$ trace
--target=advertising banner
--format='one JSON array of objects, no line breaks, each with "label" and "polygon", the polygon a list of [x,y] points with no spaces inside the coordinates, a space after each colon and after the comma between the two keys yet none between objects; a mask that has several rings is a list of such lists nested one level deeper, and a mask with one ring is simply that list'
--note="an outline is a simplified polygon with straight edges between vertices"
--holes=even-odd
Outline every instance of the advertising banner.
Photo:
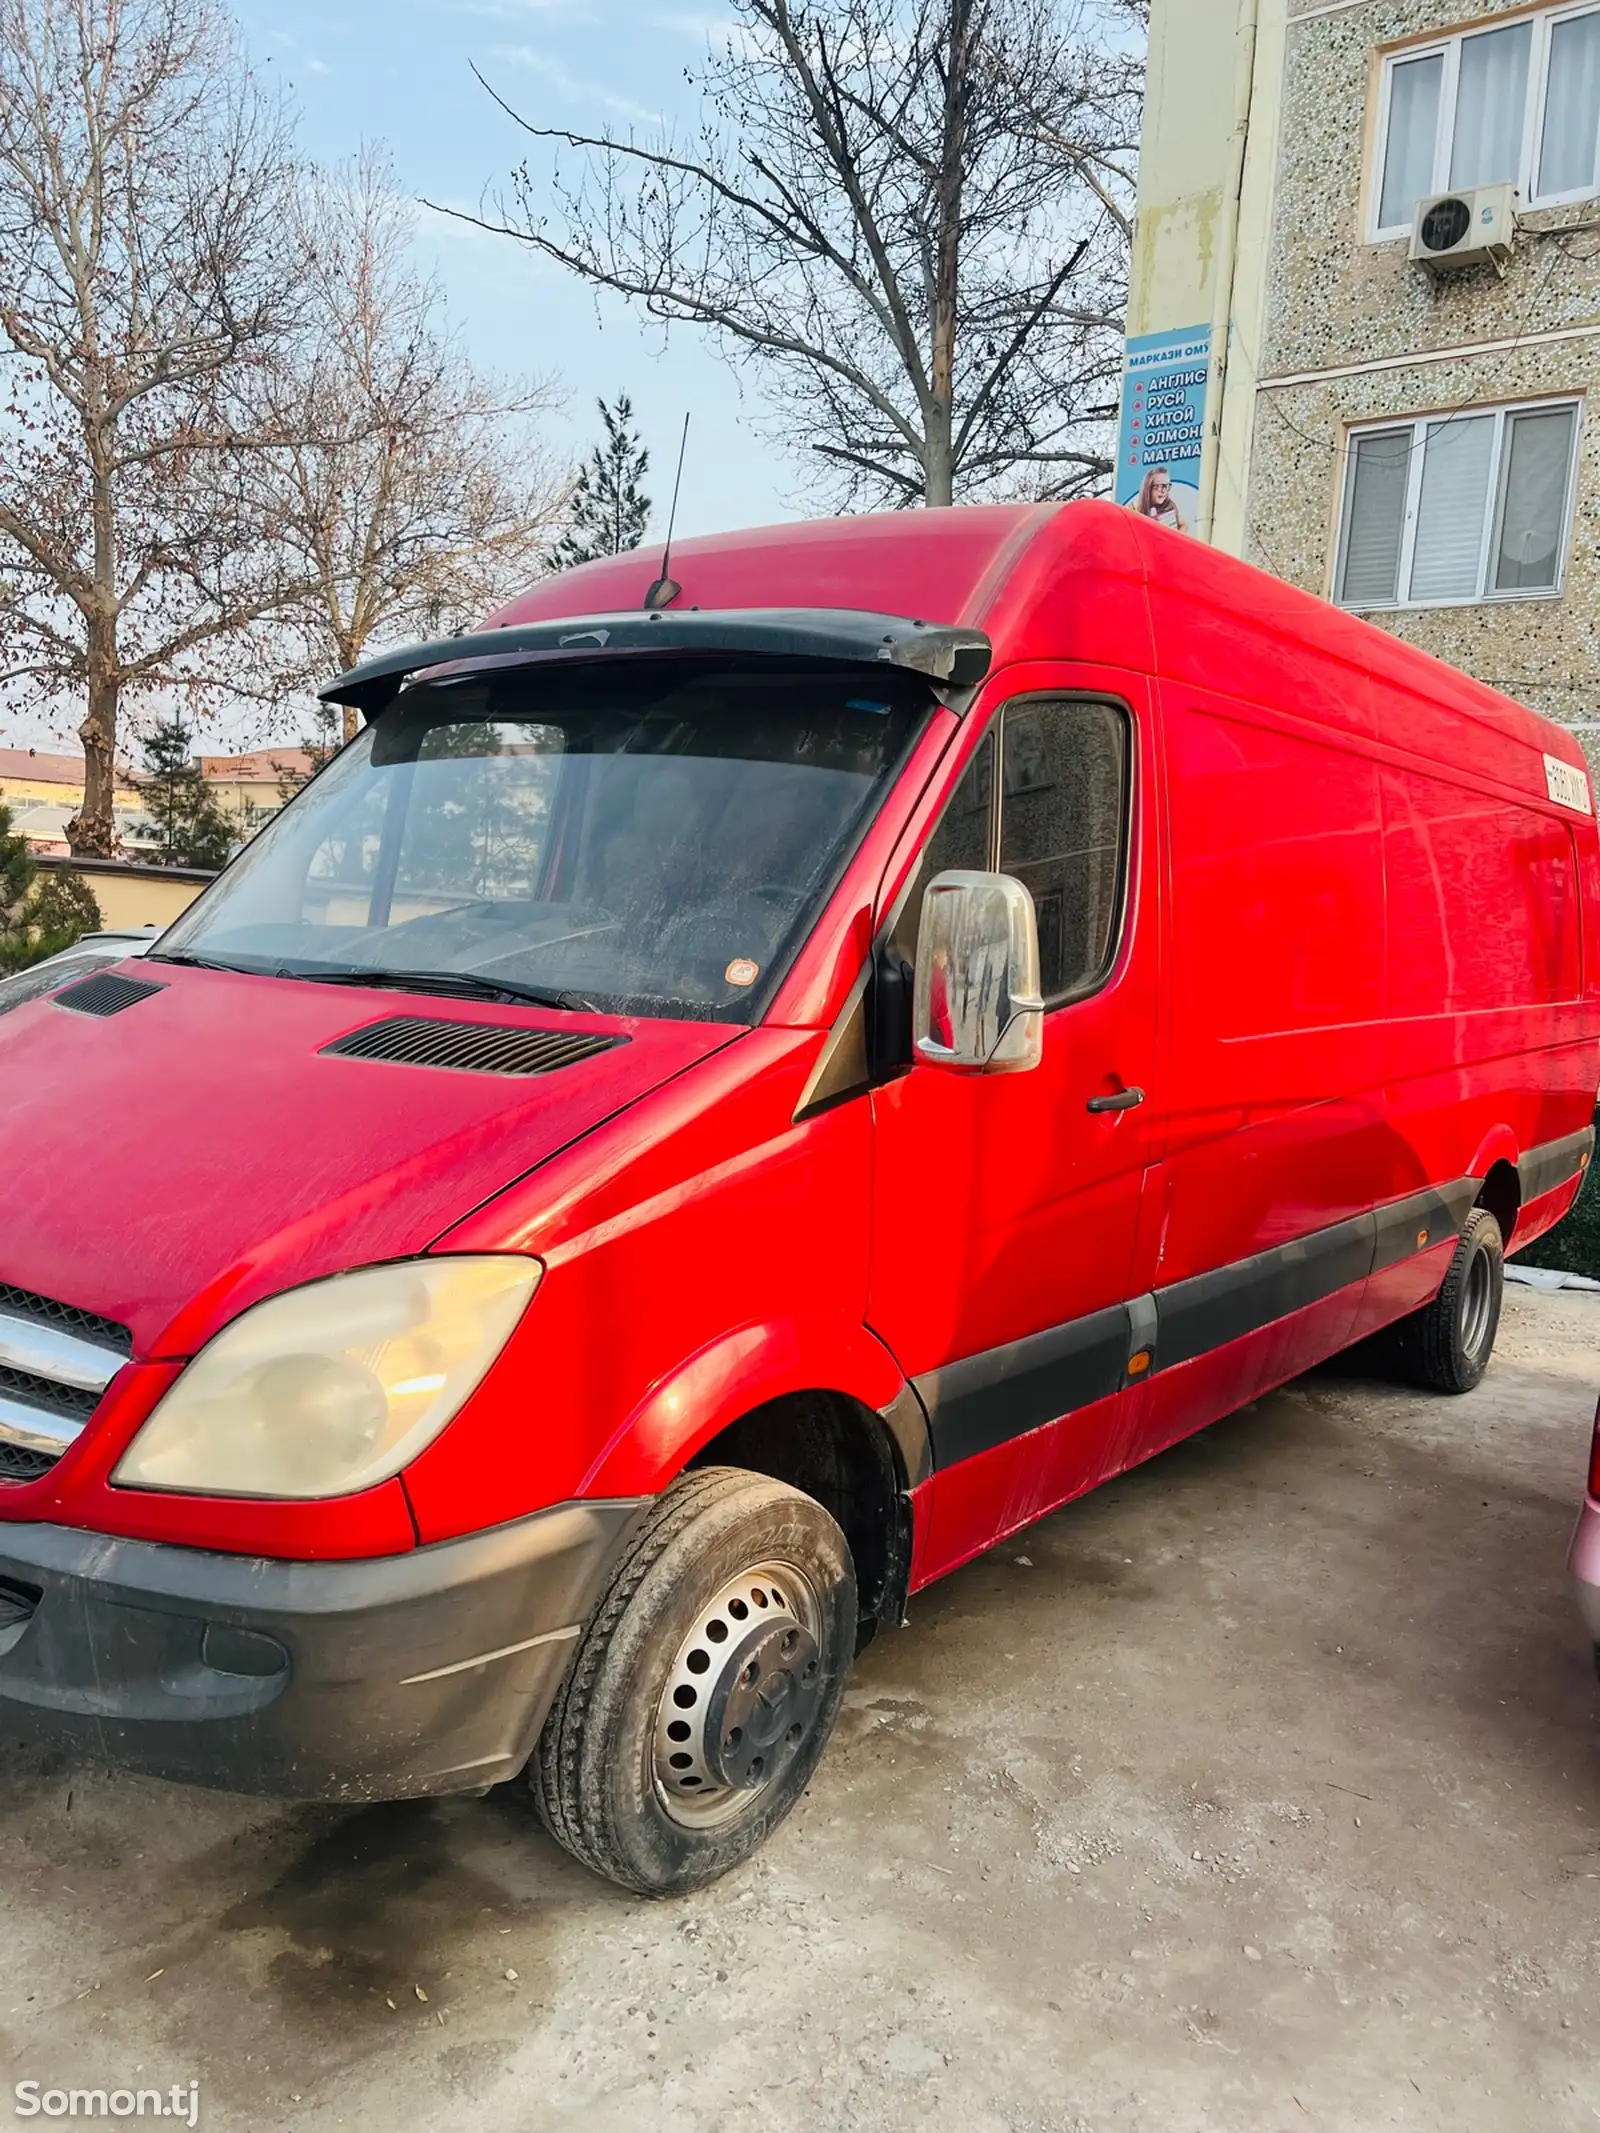
[{"label": "advertising banner", "polygon": [[1116,500],[1172,528],[1191,533],[1196,531],[1205,407],[1211,364],[1211,330],[1208,325],[1130,337],[1125,346]]}]

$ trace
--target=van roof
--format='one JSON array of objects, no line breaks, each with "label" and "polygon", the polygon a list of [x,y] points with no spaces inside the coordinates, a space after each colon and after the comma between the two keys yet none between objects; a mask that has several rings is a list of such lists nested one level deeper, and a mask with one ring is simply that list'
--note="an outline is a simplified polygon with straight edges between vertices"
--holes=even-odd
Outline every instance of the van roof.
[{"label": "van roof", "polygon": [[[790,522],[673,542],[670,571],[683,589],[673,609],[758,607],[862,609],[938,623],[973,625],[1017,554],[1064,509],[1038,504],[957,507]],[[661,549],[651,544],[618,557],[598,560],[540,581],[490,618],[488,627],[639,608],[660,573]]]},{"label": "van roof", "polygon": [[[1441,716],[1478,730],[1493,757],[1510,742],[1584,766],[1574,735],[1390,633],[1188,535],[1163,528],[1105,500],[1068,503],[956,506],[771,525],[676,542],[670,570],[682,589],[672,609],[853,608],[982,630],[993,640],[996,667],[1021,658],[1082,657],[1244,693],[1252,671],[1281,699],[1285,661],[1321,654],[1310,715],[1333,725],[1367,726],[1365,699],[1374,687],[1385,700],[1385,738],[1410,738],[1427,755],[1442,751],[1423,731]],[[490,618],[488,628],[639,608],[661,569],[661,550],[654,544],[541,580]],[[1338,715],[1341,672],[1352,699],[1348,719]]]}]

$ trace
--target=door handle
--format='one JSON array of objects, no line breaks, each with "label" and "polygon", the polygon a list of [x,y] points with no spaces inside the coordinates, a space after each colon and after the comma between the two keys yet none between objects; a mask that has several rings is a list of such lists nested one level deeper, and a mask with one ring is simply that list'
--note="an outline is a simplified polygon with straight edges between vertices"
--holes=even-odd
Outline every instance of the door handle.
[{"label": "door handle", "polygon": [[1127,1087],[1113,1094],[1096,1095],[1087,1100],[1087,1110],[1092,1113],[1118,1112],[1131,1109],[1143,1103],[1145,1099],[1145,1091],[1138,1087]]}]

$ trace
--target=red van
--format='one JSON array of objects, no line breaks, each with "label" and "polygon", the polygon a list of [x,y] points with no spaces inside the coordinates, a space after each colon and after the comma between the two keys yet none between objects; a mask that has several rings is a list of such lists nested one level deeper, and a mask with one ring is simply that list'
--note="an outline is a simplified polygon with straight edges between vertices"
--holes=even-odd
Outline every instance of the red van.
[{"label": "red van", "polygon": [[0,1702],[8,1729],[182,1780],[337,1801],[481,1791],[526,1771],[546,1825],[579,1859],[636,1891],[682,1890],[743,1858],[790,1807],[818,1763],[859,1644],[924,1585],[1023,1525],[1374,1330],[1393,1324],[1422,1383],[1461,1392],[1483,1373],[1496,1330],[1503,1258],[1566,1211],[1589,1159],[1600,1058],[1600,852],[1583,758],[1571,736],[1343,612],[1108,504],[921,512],[779,528],[686,545],[667,609],[642,607],[654,569],[631,555],[542,583],[479,634],[373,660],[325,690],[366,725],[141,961],[96,973],[0,1020]]}]

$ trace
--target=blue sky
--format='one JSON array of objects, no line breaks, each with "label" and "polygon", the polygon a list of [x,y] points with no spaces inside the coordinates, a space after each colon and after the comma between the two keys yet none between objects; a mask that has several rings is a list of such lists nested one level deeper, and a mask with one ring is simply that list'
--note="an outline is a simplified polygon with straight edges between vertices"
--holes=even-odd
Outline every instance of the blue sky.
[{"label": "blue sky", "polygon": [[[470,72],[474,61],[508,103],[534,121],[590,132],[693,118],[696,94],[683,81],[726,16],[719,9],[631,0],[235,0],[248,47],[264,72],[283,76],[300,110],[303,145],[317,160],[339,161],[367,140],[387,143],[403,190],[472,211],[533,145],[493,103]],[[502,373],[551,375],[567,394],[551,440],[574,457],[588,447],[599,427],[593,398],[628,391],[653,458],[648,487],[663,527],[683,415],[692,417],[677,529],[684,534],[765,522],[801,511],[795,471],[751,421],[761,405],[757,383],[730,370],[699,334],[679,327],[670,336],[521,247],[420,209],[416,245],[445,282],[451,316],[474,358]]]},{"label": "blue sky", "polygon": [[[402,0],[233,0],[248,51],[265,76],[281,78],[298,112],[300,143],[318,161],[338,163],[369,141],[387,145],[403,192],[475,212],[533,144],[493,103],[470,71],[474,61],[508,103],[532,121],[590,132],[693,119],[697,99],[684,80],[728,17],[713,4],[697,13],[691,0]],[[655,506],[652,534],[663,533],[684,413],[692,416],[677,528],[688,535],[805,514],[794,468],[751,420],[761,407],[758,384],[731,371],[699,335],[679,327],[671,337],[518,245],[418,208],[418,256],[438,273],[463,344],[479,363],[504,375],[549,377],[566,395],[549,435],[561,456],[577,459],[598,439],[595,397],[629,393],[652,463],[646,486]],[[0,703],[0,745],[75,746],[76,706]],[[223,711],[206,725],[211,748],[252,745],[268,737],[258,711]]]}]

